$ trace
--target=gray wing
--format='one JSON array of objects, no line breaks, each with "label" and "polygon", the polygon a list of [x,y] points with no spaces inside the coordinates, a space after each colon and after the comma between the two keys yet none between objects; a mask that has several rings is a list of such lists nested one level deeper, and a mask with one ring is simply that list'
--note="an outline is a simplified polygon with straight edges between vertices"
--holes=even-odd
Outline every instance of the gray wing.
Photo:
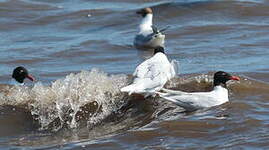
[{"label": "gray wing", "polygon": [[141,44],[150,42],[153,38],[154,34],[150,34],[145,36],[146,35],[141,34],[137,34],[139,35],[136,35],[135,40],[137,44]]},{"label": "gray wing", "polygon": [[142,44],[147,43],[153,40],[159,36],[164,34],[162,32],[169,28],[169,26],[166,27],[166,28],[159,30],[158,29],[156,26],[152,25],[151,28],[152,26],[152,33],[147,35],[140,34],[136,35],[135,40],[137,44]]}]

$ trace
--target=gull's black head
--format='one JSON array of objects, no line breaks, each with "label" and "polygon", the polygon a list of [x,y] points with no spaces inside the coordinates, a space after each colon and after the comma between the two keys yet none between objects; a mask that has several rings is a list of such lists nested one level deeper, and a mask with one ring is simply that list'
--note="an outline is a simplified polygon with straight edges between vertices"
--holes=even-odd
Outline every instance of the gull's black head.
[{"label": "gull's black head", "polygon": [[138,14],[142,16],[143,17],[144,17],[148,14],[152,14],[153,12],[151,8],[145,8],[143,9],[142,9],[136,12]]},{"label": "gull's black head", "polygon": [[23,83],[25,78],[27,78],[32,81],[34,81],[34,78],[30,75],[29,74],[26,68],[25,68],[21,66],[18,67],[13,70],[12,78],[14,78],[17,82],[22,83]]},{"label": "gull's black head", "polygon": [[215,73],[214,76],[214,86],[221,85],[221,84],[225,86],[226,86],[226,82],[230,80],[234,80],[239,81],[240,79],[239,77],[230,75],[230,74],[223,71],[219,71]]},{"label": "gull's black head", "polygon": [[154,50],[154,54],[159,53],[157,52],[165,53],[164,50],[164,48],[160,46],[158,48],[157,46]]}]

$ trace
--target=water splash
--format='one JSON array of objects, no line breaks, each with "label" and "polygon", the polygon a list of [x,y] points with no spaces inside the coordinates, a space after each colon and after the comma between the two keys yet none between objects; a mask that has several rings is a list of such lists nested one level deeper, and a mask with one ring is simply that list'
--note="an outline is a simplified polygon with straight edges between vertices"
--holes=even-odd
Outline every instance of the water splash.
[{"label": "water splash", "polygon": [[97,69],[93,69],[90,71],[82,71],[76,74],[72,73],[64,78],[56,80],[51,86],[46,86],[41,83],[37,83],[31,88],[23,86],[19,86],[11,87],[9,92],[1,95],[1,105],[8,105],[24,107],[29,110],[41,126],[40,129],[45,130],[43,129],[57,130],[63,127],[72,128],[76,128],[83,124],[89,127],[101,122],[103,119],[117,109],[119,105],[123,103],[123,94],[120,93],[120,88],[127,83],[127,75],[109,75]]}]

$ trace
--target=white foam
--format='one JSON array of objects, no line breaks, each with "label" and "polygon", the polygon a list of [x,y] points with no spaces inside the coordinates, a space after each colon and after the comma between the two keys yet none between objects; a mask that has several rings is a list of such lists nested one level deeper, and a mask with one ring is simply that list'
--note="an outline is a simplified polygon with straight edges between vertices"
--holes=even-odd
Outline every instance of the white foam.
[{"label": "white foam", "polygon": [[[60,121],[60,125],[54,128],[56,130],[62,127],[63,124],[67,125],[70,128],[76,128],[78,124],[75,117],[80,108],[86,104],[92,103],[98,106],[101,110],[90,116],[87,118],[88,125],[92,125],[98,123],[116,109],[117,109],[117,103],[121,103],[120,102],[123,96],[120,92],[120,88],[127,84],[127,75],[112,75],[110,76],[105,73],[101,71],[96,69],[92,69],[91,71],[82,71],[76,74],[71,74],[62,79],[59,79],[53,82],[51,86],[46,86],[41,83],[37,83],[31,88],[23,86],[16,86],[12,87],[7,95],[1,95],[2,105],[27,106],[31,112],[33,116],[37,116],[37,119],[41,125],[41,129],[47,129],[52,122],[59,117]],[[93,111],[92,109],[87,111]]]}]

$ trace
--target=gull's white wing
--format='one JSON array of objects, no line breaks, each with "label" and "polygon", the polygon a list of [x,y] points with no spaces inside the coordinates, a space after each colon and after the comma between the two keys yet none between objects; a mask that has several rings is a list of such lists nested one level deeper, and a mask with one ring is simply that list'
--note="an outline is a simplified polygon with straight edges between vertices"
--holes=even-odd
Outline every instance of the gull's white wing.
[{"label": "gull's white wing", "polygon": [[169,70],[166,67],[168,60],[165,54],[160,53],[156,54],[152,57],[146,60],[139,65],[138,65],[133,74],[133,76],[134,76],[138,78],[147,78],[145,77],[155,78],[153,77],[158,75],[158,74],[167,72]]},{"label": "gull's white wing", "polygon": [[178,91],[168,90],[163,90],[167,92],[168,93],[164,93],[158,92],[159,96],[174,103],[188,110],[191,108],[192,109],[196,108],[195,109],[207,107],[211,107],[216,105],[219,104],[217,99],[219,98],[215,96],[214,92],[202,92],[190,93]]},{"label": "gull's white wing", "polygon": [[135,78],[133,84],[126,89],[125,87],[125,91],[127,91],[127,89],[132,89],[133,91],[134,92],[145,93],[149,92],[152,93],[156,91],[159,91],[170,78],[170,64],[165,54],[161,53],[157,53],[151,58],[145,61],[138,66],[133,74]]},{"label": "gull's white wing", "polygon": [[132,84],[122,88],[121,91],[124,92],[128,92],[129,94],[134,93],[145,93],[150,94],[148,93],[154,94],[154,92],[159,91],[172,76],[171,69],[171,65],[167,58],[165,54],[161,53],[157,53],[152,57],[139,65],[137,67],[133,75],[135,77],[133,82]]}]

